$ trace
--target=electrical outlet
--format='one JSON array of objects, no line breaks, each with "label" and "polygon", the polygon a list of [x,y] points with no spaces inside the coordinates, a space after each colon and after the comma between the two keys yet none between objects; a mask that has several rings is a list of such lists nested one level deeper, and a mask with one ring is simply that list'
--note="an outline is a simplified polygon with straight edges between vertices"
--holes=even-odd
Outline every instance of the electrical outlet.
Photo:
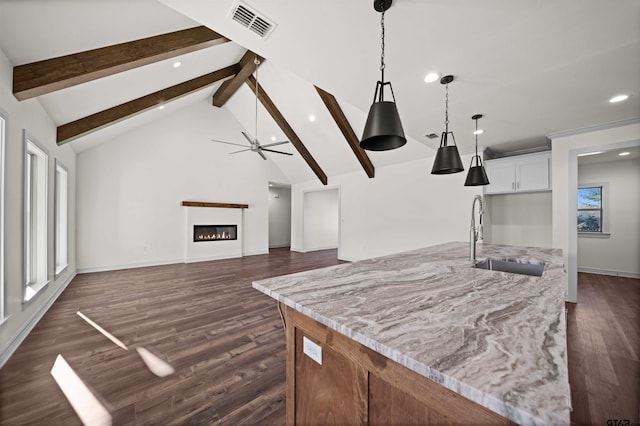
[{"label": "electrical outlet", "polygon": [[303,353],[309,357],[320,365],[322,365],[322,347],[303,336]]}]

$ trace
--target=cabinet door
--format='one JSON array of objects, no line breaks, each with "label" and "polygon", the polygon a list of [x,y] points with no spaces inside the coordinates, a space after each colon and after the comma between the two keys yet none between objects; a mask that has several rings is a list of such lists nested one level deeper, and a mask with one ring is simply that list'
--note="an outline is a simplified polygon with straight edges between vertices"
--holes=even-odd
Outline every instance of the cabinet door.
[{"label": "cabinet door", "polygon": [[490,184],[485,187],[485,194],[504,193],[515,192],[515,174],[514,163],[511,161],[506,161],[502,160],[500,161],[484,161],[485,168]]},{"label": "cabinet door", "polygon": [[546,190],[550,189],[549,168],[549,155],[542,155],[519,160],[516,163],[516,174],[517,176],[516,191],[531,191]]}]

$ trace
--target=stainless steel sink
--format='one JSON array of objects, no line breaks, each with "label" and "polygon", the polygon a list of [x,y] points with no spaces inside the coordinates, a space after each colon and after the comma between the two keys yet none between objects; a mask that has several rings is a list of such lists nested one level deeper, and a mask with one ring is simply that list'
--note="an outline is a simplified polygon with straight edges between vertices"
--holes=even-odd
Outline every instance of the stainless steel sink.
[{"label": "stainless steel sink", "polygon": [[530,263],[520,262],[515,259],[508,259],[488,258],[484,260],[474,263],[474,268],[504,272],[541,277],[544,270],[544,263]]}]

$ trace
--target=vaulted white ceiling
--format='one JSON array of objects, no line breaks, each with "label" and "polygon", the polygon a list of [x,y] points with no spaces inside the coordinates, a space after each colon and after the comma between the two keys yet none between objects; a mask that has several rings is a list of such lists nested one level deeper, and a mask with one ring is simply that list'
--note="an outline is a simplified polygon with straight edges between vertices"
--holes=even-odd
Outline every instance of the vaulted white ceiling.
[{"label": "vaulted white ceiling", "polygon": [[[450,126],[462,151],[473,149],[473,113],[485,114],[479,125],[485,129],[479,143],[500,152],[546,145],[547,134],[640,116],[640,3],[635,0],[575,0],[534,2],[526,0],[395,0],[386,14],[386,76],[391,83],[409,143],[396,151],[368,153],[375,167],[432,156],[438,140],[428,140],[424,135],[444,131],[444,87],[438,83],[425,84],[422,79],[429,70],[456,76],[450,87]],[[260,68],[259,81],[328,176],[363,171],[313,87],[318,86],[336,97],[356,133],[360,137],[379,75],[380,47],[380,14],[373,9],[373,1],[247,0],[247,4],[278,25],[266,40],[228,18],[235,0],[93,0],[76,1],[47,0],[0,0],[0,46],[14,66],[204,24],[234,41],[181,56],[182,67],[173,69],[174,58],[38,97],[58,126],[76,119],[238,62],[247,48],[267,58]],[[172,102],[163,111],[153,110],[70,142],[77,151],[88,149],[134,127],[157,120],[188,103],[210,101],[217,85]],[[226,105],[251,135],[254,131],[254,97],[245,84]],[[315,178],[313,174],[291,145],[282,148],[296,154],[292,157],[268,155],[293,182]],[[264,109],[259,105],[259,138],[263,144],[286,138]],[[632,95],[628,101],[611,105],[607,99],[622,92]]]}]

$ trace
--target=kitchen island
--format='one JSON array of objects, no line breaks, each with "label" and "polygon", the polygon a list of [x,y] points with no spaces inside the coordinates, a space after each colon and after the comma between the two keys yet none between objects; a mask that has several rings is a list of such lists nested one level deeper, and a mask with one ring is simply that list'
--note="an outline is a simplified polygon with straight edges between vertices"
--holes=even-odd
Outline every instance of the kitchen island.
[{"label": "kitchen island", "polygon": [[478,260],[488,257],[516,259],[522,263],[545,263],[542,277],[476,269],[468,258],[468,243],[453,242],[402,253],[254,282],[253,287],[277,300],[283,306],[287,337],[287,424],[304,424],[308,422],[366,424],[410,423],[569,424],[570,402],[566,354],[565,289],[561,250],[478,244]]}]

